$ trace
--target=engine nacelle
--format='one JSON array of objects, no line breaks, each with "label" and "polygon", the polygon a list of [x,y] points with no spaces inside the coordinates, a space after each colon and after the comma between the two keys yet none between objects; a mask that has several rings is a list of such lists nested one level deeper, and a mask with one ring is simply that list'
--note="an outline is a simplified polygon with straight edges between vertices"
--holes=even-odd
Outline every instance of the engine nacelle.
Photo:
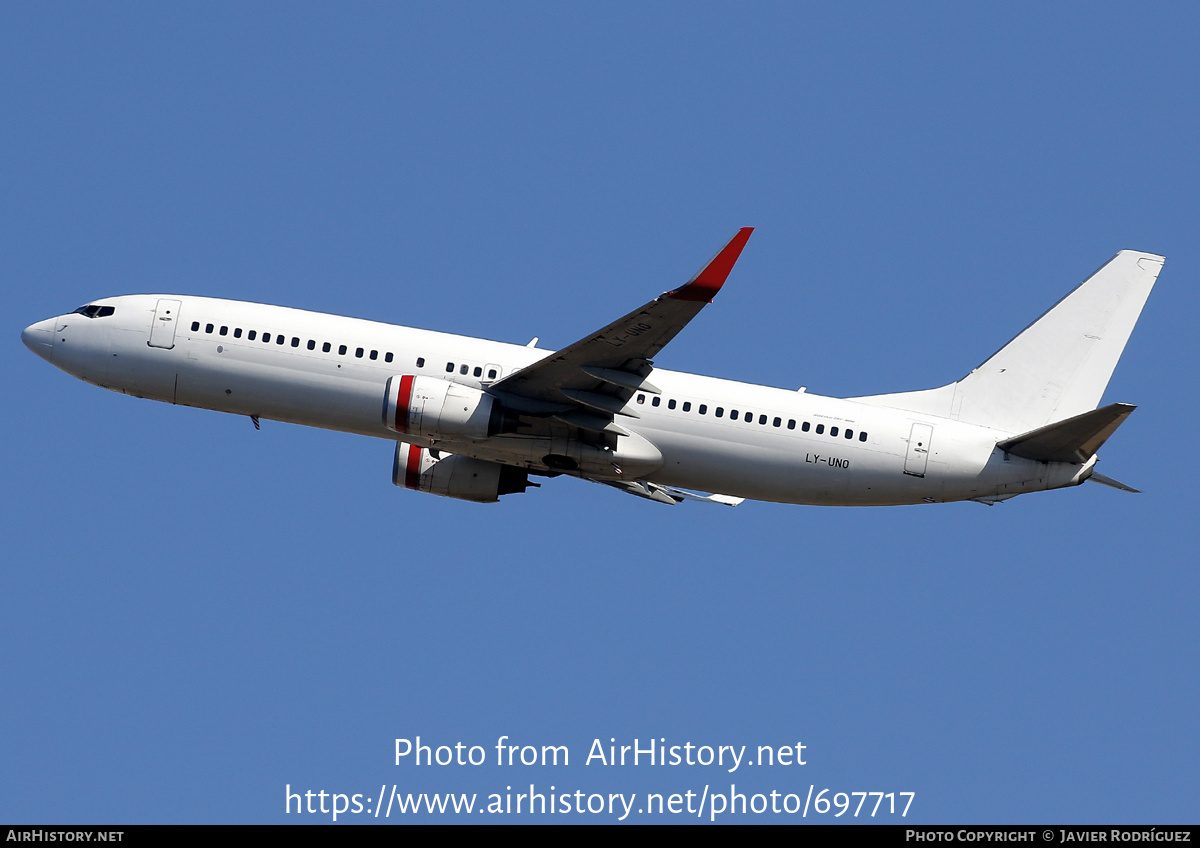
[{"label": "engine nacelle", "polygon": [[500,496],[512,493],[524,492],[529,484],[527,472],[511,466],[438,451],[436,457],[431,450],[397,441],[393,472],[393,483],[401,487],[443,496],[485,503],[496,502]]},{"label": "engine nacelle", "polygon": [[498,414],[501,409],[491,396],[477,389],[434,377],[407,375],[389,377],[386,385],[383,412],[383,425],[398,434],[434,438],[444,437],[475,439],[487,439],[494,406]]}]

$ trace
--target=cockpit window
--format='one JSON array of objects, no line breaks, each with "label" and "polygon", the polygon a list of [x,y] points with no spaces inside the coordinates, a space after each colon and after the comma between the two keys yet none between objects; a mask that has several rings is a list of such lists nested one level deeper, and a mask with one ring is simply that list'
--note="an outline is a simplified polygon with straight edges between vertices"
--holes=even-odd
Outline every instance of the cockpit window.
[{"label": "cockpit window", "polygon": [[93,304],[89,304],[78,308],[71,314],[81,314],[88,318],[105,317],[112,316],[115,312],[115,307],[111,306],[104,306]]}]

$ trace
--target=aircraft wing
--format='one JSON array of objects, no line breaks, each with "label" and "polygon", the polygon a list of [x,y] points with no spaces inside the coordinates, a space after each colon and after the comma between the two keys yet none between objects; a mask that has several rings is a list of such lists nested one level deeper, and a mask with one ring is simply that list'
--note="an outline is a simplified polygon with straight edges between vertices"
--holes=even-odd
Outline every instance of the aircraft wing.
[{"label": "aircraft wing", "polygon": [[627,433],[612,420],[635,391],[660,393],[646,378],[652,369],[651,359],[710,302],[725,282],[753,230],[743,227],[687,284],[665,294],[598,331],[514,373],[489,387],[489,391],[502,397],[509,407],[532,414],[550,415],[574,426],[623,436]]},{"label": "aircraft wing", "polygon": [[627,480],[609,480],[593,479],[592,481],[613,487],[633,495],[669,505],[676,505],[685,500],[690,500],[732,506],[737,506],[744,502],[744,498],[718,494],[703,494],[645,481]]}]

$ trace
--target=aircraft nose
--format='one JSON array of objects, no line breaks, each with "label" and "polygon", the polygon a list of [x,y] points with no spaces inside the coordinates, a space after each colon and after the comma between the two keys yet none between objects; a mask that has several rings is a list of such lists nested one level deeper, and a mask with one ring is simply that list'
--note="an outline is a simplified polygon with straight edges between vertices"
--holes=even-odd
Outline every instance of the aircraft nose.
[{"label": "aircraft nose", "polygon": [[53,348],[54,332],[54,319],[48,319],[31,325],[23,330],[21,336],[23,342],[33,353],[50,362]]}]

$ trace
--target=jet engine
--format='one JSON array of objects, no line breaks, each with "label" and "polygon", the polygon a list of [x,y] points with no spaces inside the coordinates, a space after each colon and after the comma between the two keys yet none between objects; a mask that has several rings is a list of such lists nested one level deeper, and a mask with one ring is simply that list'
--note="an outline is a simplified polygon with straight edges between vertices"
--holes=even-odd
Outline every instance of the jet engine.
[{"label": "jet engine", "polygon": [[496,502],[501,495],[524,492],[530,485],[527,472],[517,468],[501,464],[419,447],[403,442],[397,442],[393,471],[393,483],[397,486],[443,496],[483,503]]},{"label": "jet engine", "polygon": [[494,398],[478,389],[434,377],[406,375],[389,377],[386,385],[383,409],[383,422],[385,427],[399,434],[432,438],[447,437],[453,438],[484,439],[488,437],[493,415],[500,416],[501,408]]}]

